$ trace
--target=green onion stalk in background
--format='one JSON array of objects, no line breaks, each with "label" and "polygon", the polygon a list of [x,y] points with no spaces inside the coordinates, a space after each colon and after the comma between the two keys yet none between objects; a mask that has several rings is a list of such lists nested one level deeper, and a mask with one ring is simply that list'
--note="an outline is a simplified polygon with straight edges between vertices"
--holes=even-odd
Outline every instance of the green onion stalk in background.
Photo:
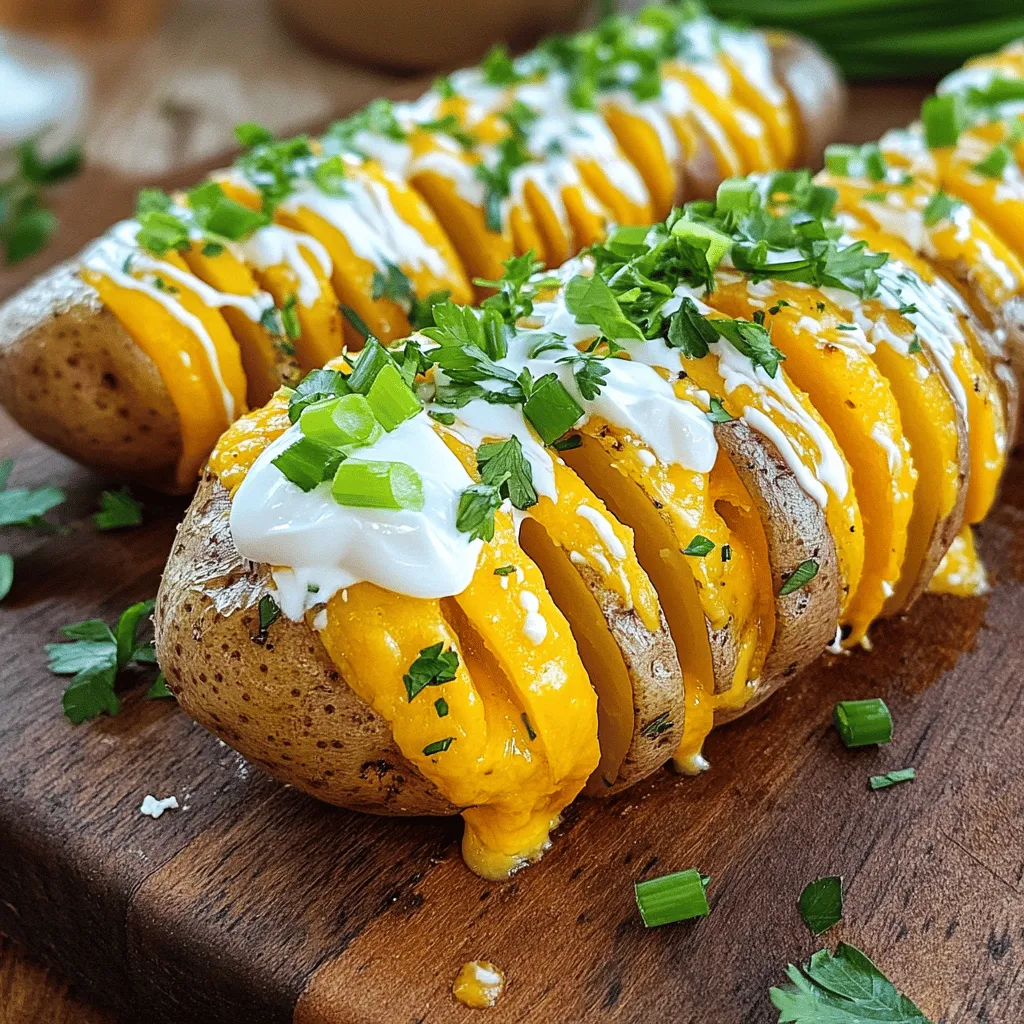
[{"label": "green onion stalk in background", "polygon": [[836,60],[850,79],[907,78],[930,78],[952,71],[974,55],[996,50],[1012,40],[1024,36],[1024,0],[705,0],[705,7],[716,16],[738,22],[789,29],[818,41]]}]

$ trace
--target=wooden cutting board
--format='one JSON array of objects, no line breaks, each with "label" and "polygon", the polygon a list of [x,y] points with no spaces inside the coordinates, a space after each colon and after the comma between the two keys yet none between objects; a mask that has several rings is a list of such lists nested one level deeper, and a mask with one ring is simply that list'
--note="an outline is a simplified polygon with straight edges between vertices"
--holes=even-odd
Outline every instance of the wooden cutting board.
[{"label": "wooden cutting board", "polygon": [[[576,803],[543,862],[501,886],[481,881],[460,863],[456,820],[382,820],[328,808],[268,779],[165,701],[144,701],[144,683],[126,692],[121,715],[74,728],[60,714],[61,680],[48,673],[43,649],[63,624],[98,615],[111,622],[126,605],[153,594],[184,503],[146,493],[144,527],[99,534],[88,520],[106,483],[38,444],[5,420],[0,423],[0,457],[15,456],[14,487],[57,483],[68,491],[57,534],[3,531],[0,548],[16,554],[16,583],[0,615],[0,927],[129,1021],[333,1024],[438,1024],[478,1019],[450,998],[451,983],[464,960],[490,958],[507,972],[507,991],[487,1022],[609,1021],[651,1024],[757,1024],[776,1020],[767,990],[824,941],[846,940],[867,951],[936,1023],[1018,1024],[1024,1017],[1024,730],[1024,461],[1010,466],[1002,500],[979,533],[995,586],[987,599],[924,598],[908,618],[877,628],[874,652],[824,659],[747,718],[713,734],[706,748],[713,770],[696,780],[662,773],[611,801]],[[0,294],[129,211],[135,183],[94,172],[68,187],[59,198],[66,226],[55,248],[18,273],[0,277]],[[711,915],[705,920],[645,932],[633,902],[633,881],[694,865],[710,876]],[[879,750],[845,751],[829,723],[834,701],[878,694],[888,701],[897,724],[894,742]],[[795,906],[803,885],[824,874],[842,874],[846,887],[845,920],[820,942],[811,939]],[[872,793],[867,776],[912,764],[919,772],[915,783]],[[151,821],[138,811],[145,795],[176,796],[182,809]],[[877,106],[875,122],[849,129],[860,139],[905,116],[900,108]]]}]

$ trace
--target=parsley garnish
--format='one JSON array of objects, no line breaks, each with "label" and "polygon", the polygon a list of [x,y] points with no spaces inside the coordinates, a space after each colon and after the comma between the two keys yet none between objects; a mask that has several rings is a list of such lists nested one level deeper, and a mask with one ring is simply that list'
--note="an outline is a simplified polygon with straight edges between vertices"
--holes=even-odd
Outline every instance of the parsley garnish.
[{"label": "parsley garnish", "polygon": [[266,644],[270,627],[280,618],[281,610],[274,598],[269,594],[264,594],[259,600],[257,609],[258,615],[258,633],[252,638],[256,643]]},{"label": "parsley garnish", "polygon": [[961,205],[960,201],[939,190],[934,193],[929,199],[923,210],[923,218],[925,226],[933,227],[943,220],[951,218],[956,209]]},{"label": "parsley garnish", "polygon": [[414,292],[411,281],[398,266],[388,263],[386,267],[386,273],[376,270],[373,275],[371,297],[375,302],[381,299],[389,300],[399,305],[405,310],[411,309]]},{"label": "parsley garnish", "polygon": [[280,311],[282,324],[286,335],[290,340],[297,340],[301,335],[301,327],[297,310],[297,298],[295,293],[290,293],[285,299]]},{"label": "parsley garnish", "polygon": [[613,342],[624,340],[643,340],[643,332],[626,317],[615,294],[603,278],[598,275],[591,277],[579,275],[569,281],[565,289],[565,304],[579,324],[596,324],[606,339]]},{"label": "parsley garnish", "polygon": [[361,316],[351,307],[340,303],[339,308],[342,313],[356,331],[364,340],[371,336],[371,330]]},{"label": "parsley garnish", "polygon": [[514,133],[499,142],[495,148],[497,158],[492,164],[484,163],[477,164],[474,171],[475,175],[485,186],[485,224],[488,231],[500,234],[503,226],[502,203],[511,193],[511,176],[513,171],[530,161],[531,157],[521,136]]},{"label": "parsley garnish", "polygon": [[446,700],[442,696],[433,703],[438,717],[442,718],[447,716],[449,712],[449,706]]},{"label": "parsley garnish", "polygon": [[802,562],[784,581],[779,591],[779,596],[787,596],[803,588],[808,583],[815,578],[819,570],[819,563],[811,558]]},{"label": "parsley garnish", "polygon": [[6,264],[12,265],[36,253],[46,246],[58,227],[57,217],[44,206],[44,189],[77,173],[81,165],[82,155],[77,147],[71,148],[50,159],[42,158],[35,140],[27,140],[18,147],[16,168],[10,177],[0,182],[0,249],[3,253]]},{"label": "parsley garnish", "polygon": [[710,408],[706,415],[709,420],[714,423],[732,422],[735,418],[726,411],[721,400],[715,397],[711,397],[710,402]]},{"label": "parsley garnish", "polygon": [[444,752],[448,750],[455,737],[446,737],[448,738],[433,742],[423,748],[423,755],[430,756],[439,753]]},{"label": "parsley garnish", "polygon": [[131,606],[122,613],[113,632],[102,620],[92,619],[62,627],[61,631],[70,641],[45,645],[49,670],[58,675],[70,675],[74,677],[64,692],[63,709],[68,718],[75,724],[94,718],[104,712],[113,715],[119,711],[119,700],[114,688],[119,671],[131,665],[156,663],[152,639],[142,640],[139,635],[146,619],[151,615],[155,601],[147,600]]},{"label": "parsley garnish", "polygon": [[715,549],[715,544],[709,539],[701,535],[696,535],[690,542],[683,551],[684,555],[699,557],[704,557]]},{"label": "parsley garnish", "polygon": [[442,684],[455,679],[459,665],[459,655],[453,650],[443,651],[444,645],[443,641],[422,649],[403,678],[409,703],[425,688]]},{"label": "parsley garnish", "polygon": [[842,879],[837,876],[827,876],[810,883],[805,887],[799,899],[798,905],[802,918],[814,935],[820,935],[839,922],[842,916],[843,900]]},{"label": "parsley garnish", "polygon": [[132,496],[127,486],[123,486],[119,491],[104,491],[101,495],[101,509],[91,517],[99,530],[107,530],[142,525],[142,504]]},{"label": "parsley garnish", "polygon": [[504,577],[510,575],[515,572],[515,566],[511,565],[506,565],[495,568],[494,575],[496,575]]},{"label": "parsley garnish", "polygon": [[513,436],[504,441],[481,445],[477,452],[478,467],[481,477],[480,482],[469,487],[460,496],[456,524],[461,532],[469,533],[472,539],[492,540],[494,533],[494,513],[507,498],[518,509],[525,509],[537,503],[538,497],[533,485],[531,467],[524,455],[519,437]]},{"label": "parsley garnish", "polygon": [[841,942],[833,955],[828,949],[819,950],[801,970],[790,963],[787,972],[791,983],[781,988],[771,988],[770,993],[771,1003],[780,1013],[779,1024],[857,1024],[862,1021],[883,1022],[894,1024],[931,1024],[911,1000],[901,994],[862,951]]},{"label": "parsley garnish", "polygon": [[641,735],[646,738],[652,739],[673,728],[674,724],[669,717],[669,712],[666,711],[661,713],[641,728]]},{"label": "parsley garnish", "polygon": [[545,287],[558,284],[557,279],[549,277],[534,281],[529,280],[545,267],[543,262],[538,260],[532,249],[520,256],[511,257],[502,263],[505,271],[501,279],[496,281],[476,278],[473,283],[478,287],[495,289],[496,293],[483,300],[482,307],[497,310],[507,324],[513,325],[519,320],[529,316],[533,311],[533,301],[538,291]]},{"label": "parsley garnish", "polygon": [[65,500],[65,493],[57,487],[49,486],[36,489],[20,488],[6,488],[6,483],[13,466],[13,459],[0,460],[0,527],[9,526],[31,528],[56,529],[53,525],[43,518],[47,512]]}]

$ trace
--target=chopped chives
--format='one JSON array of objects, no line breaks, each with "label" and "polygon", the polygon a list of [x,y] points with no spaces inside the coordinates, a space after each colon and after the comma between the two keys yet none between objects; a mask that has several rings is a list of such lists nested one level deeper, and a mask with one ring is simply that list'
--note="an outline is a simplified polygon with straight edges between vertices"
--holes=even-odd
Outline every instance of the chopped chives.
[{"label": "chopped chives", "polygon": [[897,784],[905,782],[912,781],[916,778],[916,770],[911,767],[909,768],[890,771],[882,775],[871,776],[869,780],[870,788],[874,790],[884,789]]},{"label": "chopped chives", "polygon": [[448,738],[433,742],[423,748],[423,755],[430,756],[439,753],[444,752],[448,750],[455,737],[446,737]]},{"label": "chopped chives", "polygon": [[422,404],[393,363],[386,363],[379,370],[366,395],[366,401],[380,425],[389,433],[406,420],[418,414],[422,409]]},{"label": "chopped chives", "polygon": [[746,178],[736,177],[723,180],[718,188],[716,196],[716,206],[719,211],[743,213],[752,208],[755,203],[756,183]]},{"label": "chopped chives", "polygon": [[523,407],[523,412],[545,444],[551,444],[573,427],[583,414],[584,410],[567,390],[555,374],[551,372],[537,380],[529,397]]},{"label": "chopped chives", "polygon": [[371,336],[357,358],[354,369],[347,379],[348,386],[354,391],[366,395],[369,391],[377,375],[385,365],[394,361],[377,339]]},{"label": "chopped chives", "polygon": [[954,93],[929,97],[924,101],[921,113],[926,142],[929,148],[941,148],[955,145],[964,126],[965,121],[963,101],[960,95]]},{"label": "chopped chives", "polygon": [[422,480],[419,474],[413,467],[401,462],[347,460],[338,466],[332,485],[332,494],[338,503],[345,506],[418,511],[422,510],[424,503]]},{"label": "chopped chives", "polygon": [[848,144],[837,144],[827,146],[824,157],[825,167],[828,173],[838,176],[850,176],[851,168],[855,163],[859,155],[859,146]]},{"label": "chopped chives", "polygon": [[973,166],[973,170],[988,177],[1001,179],[1007,167],[1013,159],[1012,151],[1006,142],[1000,142],[992,148],[985,158]]},{"label": "chopped chives", "polygon": [[653,927],[701,916],[707,916],[709,912],[706,890],[707,881],[695,868],[635,883],[635,895],[637,904],[646,927]]},{"label": "chopped chives", "polygon": [[344,458],[343,453],[307,437],[302,437],[295,442],[273,459],[273,463],[285,477],[305,492],[310,491],[324,480],[329,478],[340,460]]},{"label": "chopped chives", "polygon": [[834,707],[834,724],[847,748],[887,743],[892,739],[892,719],[888,707],[881,698],[873,698],[864,700],[839,702]]},{"label": "chopped chives", "polygon": [[376,418],[367,398],[360,394],[354,393],[339,397],[320,400],[309,405],[302,410],[299,419],[300,428],[305,436],[325,445],[337,447],[345,446],[356,447],[371,445],[383,435],[383,428]]}]

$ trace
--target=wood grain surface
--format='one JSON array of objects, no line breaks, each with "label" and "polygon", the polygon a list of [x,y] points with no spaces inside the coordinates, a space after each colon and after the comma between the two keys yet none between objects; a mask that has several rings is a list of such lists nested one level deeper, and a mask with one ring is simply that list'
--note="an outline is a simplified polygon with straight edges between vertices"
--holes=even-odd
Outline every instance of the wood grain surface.
[{"label": "wood grain surface", "polygon": [[[75,729],[59,712],[62,681],[46,672],[43,648],[65,623],[97,615],[112,621],[125,605],[153,594],[183,503],[146,494],[143,528],[99,535],[88,518],[105,483],[1,422],[0,455],[17,458],[12,485],[60,484],[69,493],[57,535],[5,530],[0,546],[16,556],[16,585],[0,611],[0,928],[61,971],[56,975],[0,948],[0,1024],[99,1024],[114,1018],[65,993],[65,978],[126,1021],[339,1024],[464,1021],[476,1016],[451,1000],[450,985],[463,960],[489,958],[506,970],[509,988],[485,1020],[754,1024],[776,1020],[766,995],[789,961],[805,958],[817,945],[799,920],[795,901],[806,881],[831,872],[845,876],[845,920],[827,936],[865,948],[937,1023],[1019,1024],[1024,1017],[1024,790],[1017,769],[1024,757],[1021,619],[1024,606],[1024,462],[1012,464],[1002,500],[980,536],[996,585],[987,600],[925,599],[908,618],[878,628],[875,652],[823,660],[747,718],[712,735],[707,750],[713,770],[695,781],[664,773],[608,802],[582,801],[572,808],[547,859],[503,886],[468,874],[458,858],[456,821],[384,821],[327,808],[268,780],[165,702],[144,701],[142,685],[127,691],[122,715]],[[96,166],[57,195],[65,227],[54,248],[18,271],[0,273],[0,295],[129,211],[139,176]],[[632,881],[692,865],[712,876],[710,918],[646,933],[633,905]],[[878,750],[846,752],[828,723],[835,699],[884,695],[897,719],[894,743]],[[909,118],[922,90],[860,89],[846,136],[860,141]],[[869,774],[915,765],[918,781],[879,793],[867,789]],[[145,794],[176,795],[183,808],[154,821],[137,813]],[[336,94],[325,109],[290,107],[306,121],[323,118],[365,98]],[[267,89],[287,75],[287,67],[267,65]],[[203,153],[197,143],[166,150]]]}]

